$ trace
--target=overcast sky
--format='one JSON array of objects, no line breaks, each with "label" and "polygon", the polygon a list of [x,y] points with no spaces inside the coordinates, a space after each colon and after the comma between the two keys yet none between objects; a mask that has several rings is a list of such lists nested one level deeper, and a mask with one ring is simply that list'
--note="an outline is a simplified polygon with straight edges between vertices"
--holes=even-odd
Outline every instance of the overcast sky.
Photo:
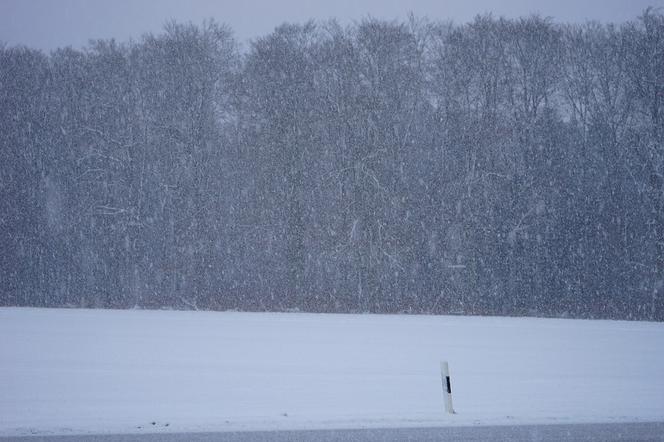
[{"label": "overcast sky", "polygon": [[173,20],[198,23],[211,17],[230,26],[241,43],[268,33],[283,22],[303,22],[310,18],[321,19],[337,18],[344,24],[370,16],[386,19],[403,18],[411,11],[417,16],[426,16],[433,20],[452,20],[458,23],[469,21],[478,13],[492,12],[496,16],[512,17],[537,13],[562,22],[582,22],[589,20],[608,22],[620,22],[636,18],[647,6],[664,7],[664,0],[412,0],[408,1],[388,0],[273,0],[11,0],[0,0],[0,40],[10,45],[21,44],[47,50],[65,46],[82,47],[92,38],[114,38],[120,41],[139,38],[145,32],[158,32],[166,21]]}]

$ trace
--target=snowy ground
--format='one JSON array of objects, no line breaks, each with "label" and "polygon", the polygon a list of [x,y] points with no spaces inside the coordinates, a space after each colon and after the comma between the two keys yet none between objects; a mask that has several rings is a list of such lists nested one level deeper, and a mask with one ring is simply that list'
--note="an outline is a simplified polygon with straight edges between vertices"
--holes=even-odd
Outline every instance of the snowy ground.
[{"label": "snowy ground", "polygon": [[[0,435],[168,432],[284,429],[349,428],[550,423],[664,421],[664,323],[464,317],[234,313],[146,311],[59,310],[2,308],[0,312]],[[449,360],[456,415],[444,415],[439,360]]]}]

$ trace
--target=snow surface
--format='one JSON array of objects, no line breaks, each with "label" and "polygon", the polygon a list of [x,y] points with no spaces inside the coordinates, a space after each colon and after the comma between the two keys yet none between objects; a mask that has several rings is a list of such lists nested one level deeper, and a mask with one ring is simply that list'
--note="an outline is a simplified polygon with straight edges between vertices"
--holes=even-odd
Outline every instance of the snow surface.
[{"label": "snow surface", "polygon": [[[212,431],[235,430],[387,427],[592,422],[664,421],[664,323],[481,317],[292,314],[267,313],[81,310],[0,308],[0,435]],[[456,415],[444,415],[439,360],[449,360]]]}]

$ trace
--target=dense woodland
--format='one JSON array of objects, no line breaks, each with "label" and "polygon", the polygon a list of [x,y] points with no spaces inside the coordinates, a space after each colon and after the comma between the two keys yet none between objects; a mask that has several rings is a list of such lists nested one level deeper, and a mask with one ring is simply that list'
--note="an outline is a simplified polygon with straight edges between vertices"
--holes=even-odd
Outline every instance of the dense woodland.
[{"label": "dense woodland", "polygon": [[388,312],[517,315],[664,320],[664,13],[649,9],[633,21],[617,25],[597,24],[567,25],[536,16],[510,20],[481,15],[463,26],[414,18],[399,23],[368,19],[346,27],[333,22],[282,25],[269,35],[240,46],[228,28],[213,21],[199,25],[171,23],[160,33],[126,43],[93,40],[85,49],[62,48],[49,54],[23,47],[0,46],[0,305],[343,312]]}]

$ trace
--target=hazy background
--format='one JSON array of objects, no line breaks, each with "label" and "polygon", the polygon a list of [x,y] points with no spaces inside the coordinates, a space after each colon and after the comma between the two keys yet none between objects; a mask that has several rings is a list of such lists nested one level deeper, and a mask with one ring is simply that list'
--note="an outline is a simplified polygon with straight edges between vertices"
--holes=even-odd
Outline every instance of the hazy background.
[{"label": "hazy background", "polygon": [[276,26],[286,21],[301,22],[310,19],[326,19],[334,17],[346,24],[369,15],[382,19],[404,18],[410,11],[419,16],[426,16],[434,20],[449,19],[464,23],[477,14],[488,12],[509,17],[521,16],[536,12],[563,22],[582,22],[589,20],[608,22],[621,22],[635,18],[648,6],[663,7],[664,0],[481,0],[340,0],[328,1],[286,0],[273,1],[255,0],[190,0],[186,1],[170,0],[0,0],[0,40],[10,45],[21,44],[47,50],[65,46],[82,47],[89,39],[114,38],[121,41],[140,37],[143,33],[160,31],[164,23],[169,20],[199,23],[204,19],[212,17],[231,26],[237,38],[243,42],[268,33]]}]

